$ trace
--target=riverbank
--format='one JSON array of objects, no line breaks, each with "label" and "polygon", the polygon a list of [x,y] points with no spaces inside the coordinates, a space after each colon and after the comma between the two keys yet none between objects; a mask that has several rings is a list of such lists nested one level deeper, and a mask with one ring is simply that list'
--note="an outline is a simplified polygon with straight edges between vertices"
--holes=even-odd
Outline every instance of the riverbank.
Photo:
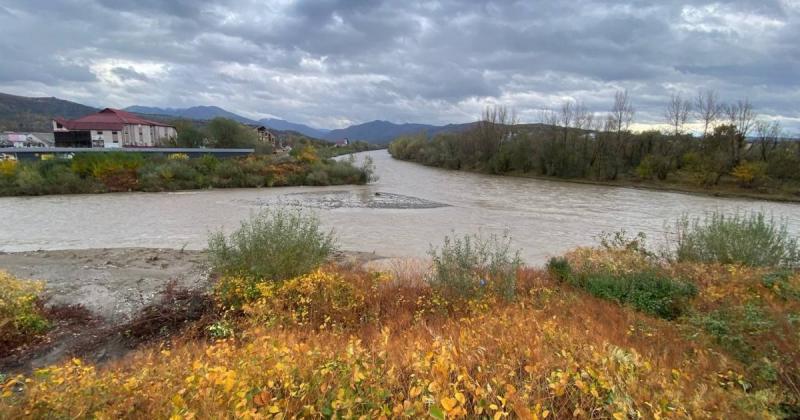
[{"label": "riverbank", "polygon": [[[326,267],[261,289],[270,296],[250,302],[237,317],[204,320],[202,308],[209,301],[174,298],[183,312],[202,315],[180,319],[185,328],[152,335],[153,325],[146,324],[149,341],[132,342],[125,331],[97,329],[90,319],[72,330],[76,335],[93,328],[105,346],[74,354],[80,358],[49,366],[28,377],[6,376],[0,399],[0,417],[80,416],[87,414],[103,417],[209,417],[273,415],[312,417],[516,417],[525,418],[608,417],[755,418],[792,417],[800,413],[800,396],[792,386],[798,378],[797,314],[799,273],[710,263],[660,263],[624,243],[618,248],[577,249],[541,268],[520,266],[514,275],[513,296],[494,295],[495,278],[485,292],[470,296],[471,286],[449,290],[427,280],[428,268],[417,264],[376,272],[351,263]],[[108,255],[103,251],[87,251],[90,264],[99,262]],[[626,296],[627,282],[649,285]],[[50,256],[30,254],[24,258],[63,258],[58,252]],[[125,324],[132,332],[141,324]]]},{"label": "riverbank", "polygon": [[650,181],[645,180],[627,179],[611,181],[603,181],[584,179],[565,178],[512,172],[500,175],[477,171],[476,172],[489,175],[517,177],[559,182],[564,182],[588,185],[595,185],[648,190],[674,192],[724,198],[736,198],[791,203],[800,203],[800,191],[792,192],[762,192],[747,190],[733,186],[718,186],[713,189],[685,184]]},{"label": "riverbank", "polygon": [[[93,363],[104,363],[121,357],[143,344],[160,339],[168,339],[182,328],[200,320],[208,307],[214,306],[208,297],[212,284],[206,251],[158,248],[104,248],[98,249],[58,250],[11,253],[0,253],[0,271],[6,271],[17,278],[42,281],[45,287],[42,297],[46,313],[52,317],[53,328],[43,336],[8,354],[0,354],[0,374],[24,372],[59,362],[66,357],[78,357]],[[372,253],[360,252],[339,252],[332,257],[331,262],[341,266],[357,267],[383,258]],[[163,312],[154,317],[154,311]],[[170,310],[183,313],[166,313]],[[173,308],[162,308],[164,304]]]},{"label": "riverbank", "polygon": [[800,188],[790,191],[779,192],[775,191],[758,191],[754,188],[745,189],[729,183],[709,188],[686,183],[666,182],[629,178],[625,178],[614,180],[598,180],[574,178],[566,178],[513,171],[497,174],[477,169],[453,169],[432,165],[427,165],[418,161],[396,158],[392,158],[420,165],[458,172],[461,171],[490,176],[522,178],[578,184],[640,189],[644,190],[673,192],[724,198],[736,198],[791,203],[800,203]]},{"label": "riverbank", "polygon": [[356,184],[365,184],[370,181],[372,168],[368,166],[356,167],[350,161],[320,158],[313,147],[307,146],[290,155],[258,155],[221,159],[208,155],[198,158],[190,159],[186,154],[174,154],[167,156],[147,156],[135,153],[78,154],[70,159],[53,159],[38,161],[0,161],[0,196],[17,196],[125,192],[138,191],[153,192],[225,188],[251,188],[289,186],[318,186]]}]

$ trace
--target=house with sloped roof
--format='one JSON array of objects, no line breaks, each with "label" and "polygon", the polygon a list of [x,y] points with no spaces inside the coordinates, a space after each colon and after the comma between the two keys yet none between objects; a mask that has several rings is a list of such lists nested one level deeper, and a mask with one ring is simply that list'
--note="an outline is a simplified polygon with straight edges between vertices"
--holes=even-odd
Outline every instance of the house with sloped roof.
[{"label": "house with sloped roof", "polygon": [[257,126],[250,126],[255,130],[259,140],[263,144],[270,144],[274,146],[276,138],[274,134],[265,126],[261,126],[255,125]]},{"label": "house with sloped roof", "polygon": [[103,147],[107,148],[126,147],[154,147],[162,145],[167,141],[177,138],[177,131],[175,127],[167,124],[142,118],[134,114],[125,111],[107,108],[97,113],[71,120],[57,118],[53,120],[53,127],[55,147]]}]

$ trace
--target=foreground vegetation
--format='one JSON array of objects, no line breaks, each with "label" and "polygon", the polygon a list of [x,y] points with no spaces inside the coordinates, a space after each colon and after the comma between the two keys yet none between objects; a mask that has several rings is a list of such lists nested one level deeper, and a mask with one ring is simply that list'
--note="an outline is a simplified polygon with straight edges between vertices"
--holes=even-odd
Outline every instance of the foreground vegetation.
[{"label": "foreground vegetation", "polygon": [[[634,134],[630,129],[635,113],[627,92],[618,92],[610,113],[601,115],[590,112],[581,103],[565,102],[559,111],[544,112],[541,124],[521,125],[503,108],[487,109],[480,122],[467,132],[441,134],[430,139],[424,135],[402,137],[392,142],[388,151],[396,158],[451,169],[524,176],[547,177],[620,185],[632,185],[800,201],[800,141],[787,140],[778,124],[759,119],[748,100],[723,105],[714,92],[701,92],[694,102],[675,95],[665,111],[665,121],[670,128],[664,131],[646,131]],[[691,121],[704,128],[700,136],[689,134],[686,128]]]},{"label": "foreground vegetation", "polygon": [[262,187],[308,185],[365,184],[372,178],[372,168],[369,162],[361,167],[355,167],[351,161],[340,161],[319,158],[314,147],[304,146],[292,150],[291,155],[254,155],[240,158],[218,159],[209,155],[194,159],[180,153],[162,157],[130,153],[77,154],[71,159],[57,159],[38,161],[0,161],[0,196],[114,192],[125,191],[164,191],[217,188]]},{"label": "foreground vegetation", "polygon": [[8,273],[0,270],[0,356],[5,355],[8,350],[24,344],[48,329],[49,323],[43,312],[39,296],[43,289],[43,283],[19,280]]},{"label": "foreground vegetation", "polygon": [[[612,236],[595,248],[579,248],[551,261],[546,269],[524,267],[504,237],[448,238],[442,246],[431,250],[432,267],[403,265],[378,274],[343,265],[301,266],[309,257],[296,251],[301,243],[314,250],[314,263],[332,250],[329,236],[311,216],[284,211],[260,214],[230,237],[212,237],[212,259],[222,257],[215,297],[220,316],[209,328],[208,341],[181,339],[140,350],[121,361],[97,368],[74,360],[5,381],[0,402],[0,417],[199,418],[359,417],[625,418],[696,417],[728,418],[787,417],[800,415],[800,275],[796,258],[774,267],[741,263],[751,256],[733,252],[735,263],[725,264],[671,251],[659,253],[647,248],[640,237]],[[291,273],[287,260],[297,262],[305,273]],[[719,223],[718,219],[697,222],[700,227]],[[742,225],[725,230],[747,234]],[[785,251],[797,244],[783,241]]]}]

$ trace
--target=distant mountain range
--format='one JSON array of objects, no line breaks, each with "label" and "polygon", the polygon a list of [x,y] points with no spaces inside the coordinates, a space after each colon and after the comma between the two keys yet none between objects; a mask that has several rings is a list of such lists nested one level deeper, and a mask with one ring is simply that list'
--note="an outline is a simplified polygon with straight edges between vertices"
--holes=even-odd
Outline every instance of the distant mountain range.
[{"label": "distant mountain range", "polygon": [[303,124],[295,123],[280,119],[268,118],[270,119],[262,119],[258,121],[263,125],[276,130],[295,131],[308,136],[323,139],[331,130],[313,128]]},{"label": "distant mountain range", "polygon": [[348,139],[351,141],[356,141],[360,140],[378,144],[387,144],[399,136],[412,134],[425,133],[430,136],[445,132],[457,132],[464,131],[470,127],[475,123],[457,124],[453,124],[441,126],[405,123],[406,124],[397,124],[387,121],[376,120],[371,122],[352,126],[342,129],[333,130],[326,134],[325,139],[330,140]]},{"label": "distant mountain range", "polygon": [[[475,123],[444,125],[440,126],[421,124],[397,124],[387,121],[378,120],[335,130],[321,129],[280,119],[269,118],[258,120],[250,119],[216,106],[198,106],[187,108],[165,108],[142,106],[132,106],[124,109],[127,111],[148,116],[163,121],[172,118],[184,118],[192,120],[208,120],[218,117],[228,118],[245,124],[263,125],[278,131],[294,131],[310,137],[332,141],[347,139],[351,141],[364,141],[376,144],[387,144],[396,137],[423,132],[432,135],[444,132],[456,132],[465,130]],[[52,130],[51,121],[54,117],[74,118],[97,112],[96,108],[56,98],[33,98],[17,96],[0,93],[0,130],[35,131],[48,132]]]},{"label": "distant mountain range", "polygon": [[421,124],[397,124],[387,121],[378,120],[341,129],[330,130],[314,128],[306,125],[273,118],[257,120],[250,119],[215,106],[199,106],[188,108],[161,108],[141,106],[132,106],[125,109],[130,112],[151,115],[163,115],[198,120],[207,120],[219,117],[228,118],[242,123],[255,125],[260,124],[276,130],[293,131],[312,137],[332,141],[347,139],[351,141],[364,141],[377,144],[387,144],[399,136],[424,132],[429,135],[433,135],[443,132],[455,132],[462,131],[470,127],[473,123],[440,126]]},{"label": "distant mountain range", "polygon": [[217,117],[222,117],[237,121],[246,124],[258,124],[258,122],[244,117],[215,106],[197,106],[189,108],[164,108],[141,106],[129,106],[123,110],[137,114],[156,115],[161,115],[188,119],[193,120],[210,120]]}]

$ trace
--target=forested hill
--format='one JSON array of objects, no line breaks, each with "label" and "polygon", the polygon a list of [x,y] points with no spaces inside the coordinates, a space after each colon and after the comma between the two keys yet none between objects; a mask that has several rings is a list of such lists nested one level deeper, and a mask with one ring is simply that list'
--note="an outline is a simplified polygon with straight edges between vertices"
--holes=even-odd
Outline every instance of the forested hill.
[{"label": "forested hill", "polygon": [[344,139],[346,138],[352,141],[364,141],[376,144],[387,144],[396,138],[401,136],[424,133],[430,136],[447,132],[458,132],[468,130],[474,123],[460,124],[451,124],[442,126],[438,126],[422,124],[397,124],[387,121],[376,120],[366,123],[352,126],[342,129],[333,130],[326,134],[324,138],[333,141]]},{"label": "forested hill", "polygon": [[24,97],[0,93],[0,131],[5,130],[42,132],[48,132],[52,130],[51,122],[54,117],[59,116],[67,118],[75,118],[98,111],[95,108],[77,103],[52,97],[44,97],[38,98]]}]

